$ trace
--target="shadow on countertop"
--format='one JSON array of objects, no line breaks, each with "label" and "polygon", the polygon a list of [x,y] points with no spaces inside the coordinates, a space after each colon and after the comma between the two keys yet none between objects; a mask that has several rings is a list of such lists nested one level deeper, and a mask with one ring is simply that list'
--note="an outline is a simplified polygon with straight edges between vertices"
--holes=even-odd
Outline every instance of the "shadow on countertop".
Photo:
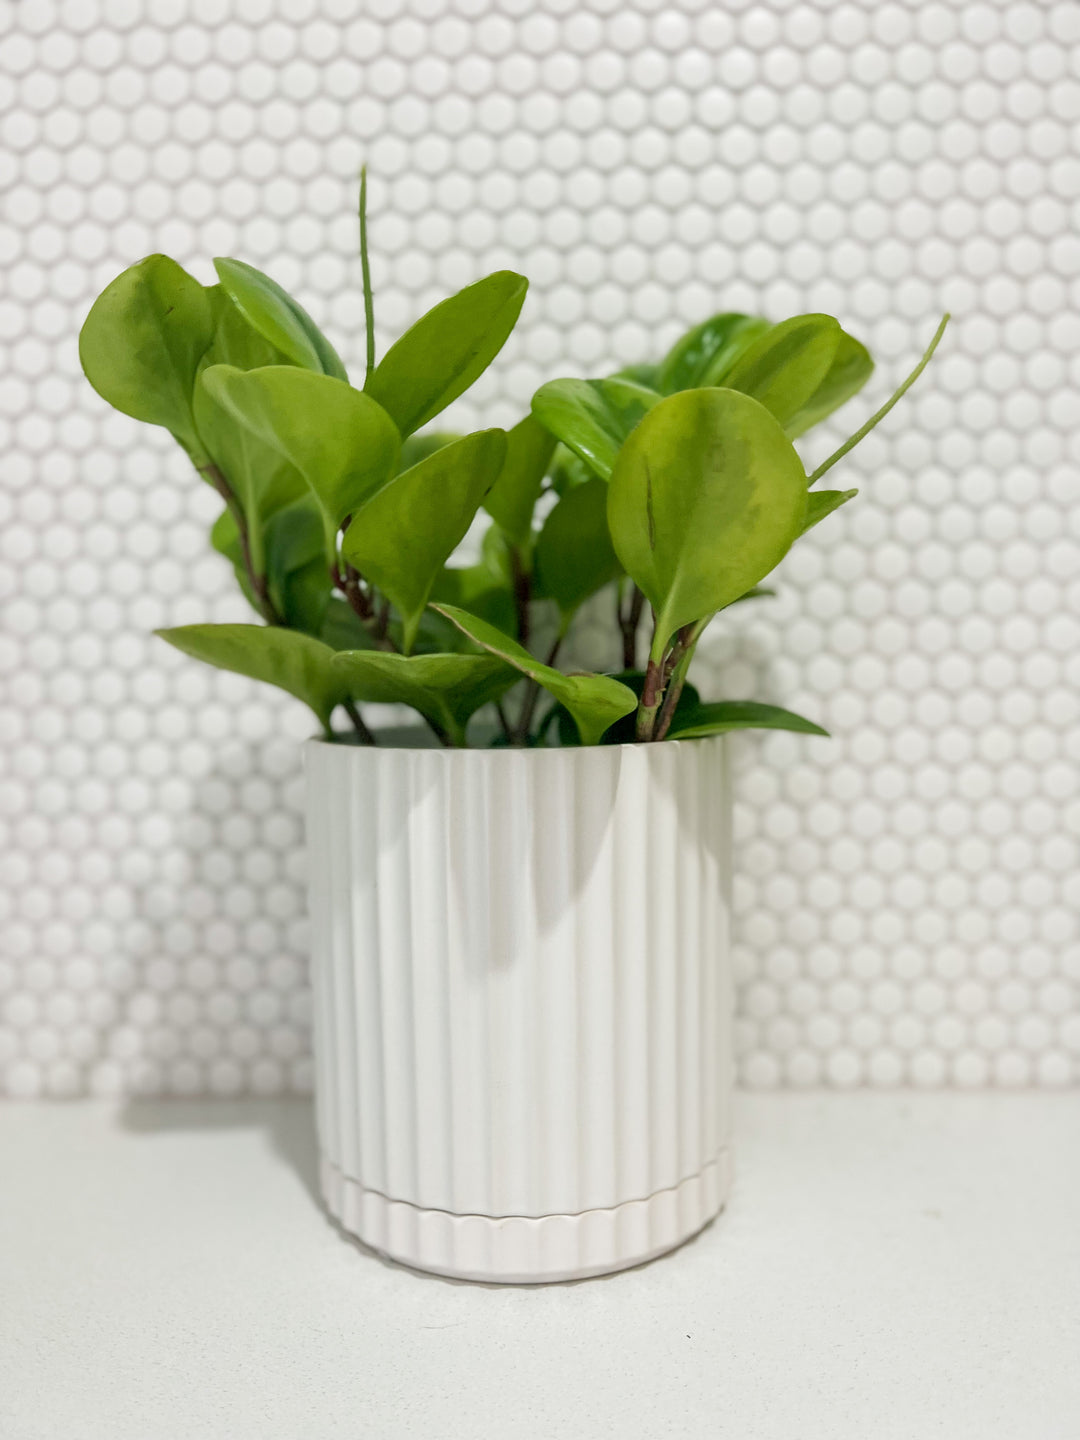
[{"label": "shadow on countertop", "polygon": [[318,1173],[318,1148],[312,1100],[303,1096],[271,1099],[128,1099],[118,1113],[119,1126],[132,1133],[150,1133],[236,1129],[262,1129],[273,1153],[294,1172],[315,1204],[322,1210]]}]

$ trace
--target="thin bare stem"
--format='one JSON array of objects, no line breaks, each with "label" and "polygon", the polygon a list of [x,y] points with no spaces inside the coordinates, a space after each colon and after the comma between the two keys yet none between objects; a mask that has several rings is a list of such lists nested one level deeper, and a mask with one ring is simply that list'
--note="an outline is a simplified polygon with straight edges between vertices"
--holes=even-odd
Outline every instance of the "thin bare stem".
[{"label": "thin bare stem", "polygon": [[352,699],[347,699],[341,703],[353,725],[361,744],[373,747],[377,743],[375,737],[363,720]]},{"label": "thin bare stem", "polygon": [[947,312],[943,317],[933,338],[918,364],[884,405],[812,473],[807,483],[811,486],[848,453],[883,419],[914,383],[925,368],[937,348],[951,317]]},{"label": "thin bare stem", "polygon": [[375,345],[372,286],[371,282],[367,235],[367,166],[361,168],[359,207],[360,246],[366,334],[366,355],[365,386],[367,385],[375,368]]},{"label": "thin bare stem", "polygon": [[[541,687],[535,679],[529,679],[524,698],[516,735],[517,743],[523,744],[527,742]],[[560,650],[564,637],[561,632],[555,639],[543,663],[548,666],[553,666]]]},{"label": "thin bare stem", "polygon": [[518,632],[517,637],[519,643],[527,649],[530,629],[529,605],[531,597],[531,579],[524,565],[520,549],[516,546],[511,546],[509,551],[517,628]]},{"label": "thin bare stem", "polygon": [[637,637],[644,606],[645,598],[641,590],[631,581],[630,602],[624,615],[620,593],[617,606],[618,623],[622,638],[622,657],[624,670],[633,670],[637,668]]}]

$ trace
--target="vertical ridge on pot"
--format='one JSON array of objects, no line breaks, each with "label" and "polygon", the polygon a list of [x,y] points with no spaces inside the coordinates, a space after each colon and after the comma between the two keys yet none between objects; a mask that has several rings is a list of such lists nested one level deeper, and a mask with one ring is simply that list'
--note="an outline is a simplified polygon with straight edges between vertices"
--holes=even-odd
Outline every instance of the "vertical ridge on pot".
[{"label": "vertical ridge on pot", "polygon": [[725,1195],[730,1022],[725,1003],[727,850],[716,820],[730,806],[721,740],[544,751],[483,751],[309,745],[311,884],[319,1124],[327,1199],[335,1213],[364,1240],[416,1265],[479,1278],[544,1278],[618,1268],[679,1242],[716,1212]]}]

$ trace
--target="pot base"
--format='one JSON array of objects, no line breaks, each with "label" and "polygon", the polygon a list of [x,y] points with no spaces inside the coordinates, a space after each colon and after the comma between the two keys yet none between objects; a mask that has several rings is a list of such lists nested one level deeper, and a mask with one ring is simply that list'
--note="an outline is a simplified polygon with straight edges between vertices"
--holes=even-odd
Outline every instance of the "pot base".
[{"label": "pot base", "polygon": [[413,1268],[461,1280],[509,1284],[534,1284],[581,1279],[617,1271],[649,1261],[681,1245],[714,1218],[726,1201],[732,1178],[730,1151],[725,1149],[700,1172],[674,1187],[606,1209],[538,1217],[466,1215],[419,1207],[365,1188],[323,1155],[320,1161],[321,1189],[330,1212],[347,1231],[381,1254]]}]

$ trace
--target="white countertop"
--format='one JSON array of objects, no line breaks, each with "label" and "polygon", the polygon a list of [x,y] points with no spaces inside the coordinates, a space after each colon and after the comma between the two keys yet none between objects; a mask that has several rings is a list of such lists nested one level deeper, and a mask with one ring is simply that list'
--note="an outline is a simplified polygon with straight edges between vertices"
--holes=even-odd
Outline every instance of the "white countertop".
[{"label": "white countertop", "polygon": [[662,1440],[936,1440],[1075,1440],[1080,1434],[1080,1095],[860,1095],[742,1096],[738,1111],[736,1191],[725,1213],[693,1243],[651,1265],[605,1279],[530,1289],[483,1287],[425,1277],[385,1263],[334,1229],[314,1199],[314,1143],[309,1105],[293,1102],[0,1105],[0,1435],[5,1440],[413,1440]]}]

